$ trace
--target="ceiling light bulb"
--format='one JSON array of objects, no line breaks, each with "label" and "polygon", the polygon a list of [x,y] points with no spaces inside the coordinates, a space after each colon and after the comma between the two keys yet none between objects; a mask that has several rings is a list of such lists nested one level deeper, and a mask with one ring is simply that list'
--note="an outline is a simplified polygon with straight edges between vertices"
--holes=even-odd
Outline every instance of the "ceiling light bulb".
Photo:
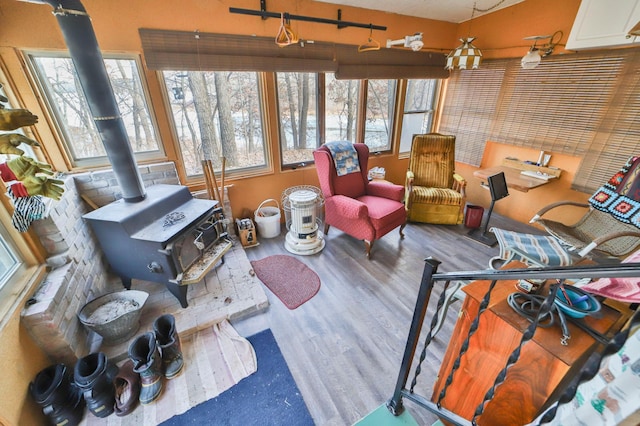
[{"label": "ceiling light bulb", "polygon": [[521,61],[521,65],[523,69],[533,69],[540,64],[541,60],[541,56],[539,50],[535,49],[530,51],[523,57]]}]

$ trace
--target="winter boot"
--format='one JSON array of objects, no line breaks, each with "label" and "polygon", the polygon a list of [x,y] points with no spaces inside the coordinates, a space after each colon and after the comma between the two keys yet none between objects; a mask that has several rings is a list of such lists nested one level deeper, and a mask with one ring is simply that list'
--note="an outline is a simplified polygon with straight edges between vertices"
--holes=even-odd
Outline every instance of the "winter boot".
[{"label": "winter boot", "polygon": [[170,314],[165,314],[156,319],[153,326],[157,342],[160,348],[162,358],[164,375],[167,379],[171,379],[179,375],[182,370],[184,364],[180,340],[175,325],[175,318]]},{"label": "winter boot", "polygon": [[29,386],[30,393],[35,400],[42,408],[44,414],[48,416],[51,424],[58,425],[74,426],[80,423],[84,414],[84,403],[80,392],[72,381],[67,373],[67,369],[64,363],[50,366],[39,372]]},{"label": "winter boot", "polygon": [[140,375],[133,371],[133,362],[128,360],[120,367],[120,371],[114,379],[115,393],[115,412],[116,416],[125,416],[131,413],[136,407],[139,400],[140,388]]},{"label": "winter boot", "polygon": [[76,384],[80,389],[85,400],[87,407],[96,417],[103,418],[108,416],[113,413],[115,401],[115,388],[112,381],[118,372],[118,367],[114,364],[108,361],[104,353],[100,352],[87,355],[76,362],[74,370],[74,380]]},{"label": "winter boot", "polygon": [[162,361],[153,332],[147,332],[134,340],[129,347],[129,356],[133,362],[134,368],[132,370],[140,375],[141,387],[139,399],[140,403],[145,404],[149,404],[159,397],[163,387],[162,376]]}]

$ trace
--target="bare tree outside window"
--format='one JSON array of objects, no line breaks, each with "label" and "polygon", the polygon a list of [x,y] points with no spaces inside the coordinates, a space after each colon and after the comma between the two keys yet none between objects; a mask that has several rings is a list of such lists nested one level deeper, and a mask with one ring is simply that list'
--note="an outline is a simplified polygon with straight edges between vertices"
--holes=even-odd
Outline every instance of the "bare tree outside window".
[{"label": "bare tree outside window", "polygon": [[317,115],[318,111],[317,102],[318,96],[317,75],[310,73],[276,73],[280,128],[280,143],[282,155],[282,165],[289,165],[313,162],[313,152],[319,145],[318,122]]},{"label": "bare tree outside window", "polygon": [[222,157],[225,158],[226,168],[230,171],[266,166],[265,144],[263,130],[259,80],[257,73],[248,72],[178,71],[164,71],[163,75],[171,106],[174,125],[187,177],[203,174],[201,160],[210,159],[216,170],[220,170]]},{"label": "bare tree outside window", "polygon": [[367,80],[367,92],[365,134],[364,141],[369,147],[371,151],[386,151],[391,149],[391,133],[395,99],[396,80]]},{"label": "bare tree outside window", "polygon": [[333,73],[326,74],[325,91],[325,139],[327,142],[344,140],[348,141],[355,142],[360,80],[337,80]]},{"label": "bare tree outside window", "polygon": [[[100,158],[106,163],[106,153],[100,136],[96,128],[72,61],[69,57],[34,54],[31,57],[41,84],[44,88],[51,108],[64,135],[67,151],[76,165],[84,160],[92,160]],[[125,128],[134,153],[153,153],[157,155],[161,153],[142,83],[137,62],[133,59],[105,58],[105,65]]]},{"label": "bare tree outside window", "polygon": [[432,129],[437,87],[437,80],[431,79],[422,79],[418,80],[408,80],[407,85],[402,126],[402,131],[400,139],[400,153],[406,153],[410,152],[414,134],[420,134],[429,133]]}]

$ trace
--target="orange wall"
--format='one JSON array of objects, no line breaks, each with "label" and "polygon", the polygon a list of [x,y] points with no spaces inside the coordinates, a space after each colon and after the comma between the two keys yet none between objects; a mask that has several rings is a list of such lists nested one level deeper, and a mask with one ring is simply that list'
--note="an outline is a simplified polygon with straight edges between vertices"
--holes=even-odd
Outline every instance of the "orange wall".
[{"label": "orange wall", "polygon": [[[194,0],[173,1],[159,0],[128,0],[94,1],[84,0],[84,4],[90,14],[101,49],[106,52],[141,52],[138,27],[178,30],[275,36],[280,22],[276,19],[263,20],[258,17],[228,13],[229,2]],[[26,131],[42,143],[45,158],[59,170],[67,170],[68,166],[56,152],[57,140],[38,95],[33,89],[18,49],[66,49],[59,28],[49,6],[9,0],[0,0],[0,59],[10,87],[21,105],[41,117],[37,126]],[[474,20],[470,31],[477,37],[475,44],[482,49],[486,57],[519,57],[525,54],[529,46],[523,37],[563,30],[565,43],[581,0],[528,0],[519,4]],[[17,312],[0,331],[2,365],[12,365],[10,371],[4,371],[0,391],[0,422],[8,425],[33,424],[34,405],[27,396],[27,384],[47,363],[46,358],[24,333]],[[454,24],[340,6],[344,20],[388,26],[386,33],[373,31],[373,37],[382,42],[388,38],[397,39],[416,32],[423,32],[426,48],[447,52],[458,44],[457,38],[469,35],[468,23]],[[291,186],[306,184],[318,185],[314,167],[302,169],[282,172],[277,169],[267,176],[227,181],[231,186],[229,193],[235,216],[245,216],[267,198],[279,200],[283,190]],[[526,222],[535,210],[549,201],[562,198],[581,199],[586,195],[568,190],[571,176],[577,166],[577,159],[555,155],[551,163],[565,170],[562,179],[525,194],[513,194],[496,205],[496,211]],[[369,35],[367,30],[355,28],[338,29],[331,25],[292,21],[292,27],[302,38],[353,44],[362,44]],[[174,142],[166,117],[168,117],[156,73],[147,70],[145,74],[163,143],[169,160],[175,159]],[[268,0],[267,10],[336,19],[338,6],[307,0]],[[396,155],[381,155],[371,159],[370,166],[381,166],[387,169],[387,179],[397,183],[403,183],[408,160],[398,160]],[[524,159],[537,158],[537,153],[490,144],[483,158],[483,166],[497,165],[506,155],[515,155]],[[488,196],[473,177],[474,168],[460,164],[458,172],[469,180],[469,202],[488,206]],[[272,149],[273,164],[278,164],[276,121],[272,118],[268,134],[274,145]],[[259,9],[258,0],[233,0],[233,8]],[[268,105],[270,117],[275,117],[275,105]]]},{"label": "orange wall", "polygon": [[[590,195],[571,190],[570,187],[580,162],[579,158],[561,154],[552,154],[550,166],[562,168],[561,178],[551,180],[546,184],[526,192],[510,189],[508,197],[495,203],[494,212],[505,216],[521,218],[520,222],[527,222],[544,206],[557,201],[566,200],[585,202]],[[481,168],[500,166],[504,158],[511,157],[524,161],[537,161],[540,151],[526,148],[511,146],[490,141],[485,148]],[[466,165],[458,164],[458,172],[466,178],[468,183],[468,203],[488,207],[491,201],[490,192],[480,186],[480,180],[473,177],[473,173],[477,168]],[[562,210],[562,217],[557,217],[557,212],[544,216],[569,223],[577,220],[585,211],[580,209]]]}]

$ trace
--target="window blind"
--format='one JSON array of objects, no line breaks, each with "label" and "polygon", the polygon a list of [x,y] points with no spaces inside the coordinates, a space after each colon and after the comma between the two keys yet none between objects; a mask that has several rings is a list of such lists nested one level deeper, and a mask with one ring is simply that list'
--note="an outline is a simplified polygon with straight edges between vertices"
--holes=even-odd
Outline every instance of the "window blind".
[{"label": "window blind", "polygon": [[640,50],[626,51],[624,57],[625,61],[617,80],[616,88],[607,107],[604,118],[599,124],[599,128],[585,150],[583,161],[573,183],[574,188],[586,192],[592,192],[613,176],[624,164],[628,158],[634,155],[640,155],[640,122],[638,118],[640,113]]},{"label": "window blind", "polygon": [[444,69],[446,60],[444,54],[425,51],[414,52],[406,49],[391,49],[383,48],[376,51],[358,52],[358,46],[316,41],[299,43],[284,47],[280,47],[275,44],[274,38],[238,35],[149,29],[139,29],[145,61],[148,68],[154,70],[221,71],[320,72],[335,72],[338,79],[389,79],[412,78],[448,78],[449,72]]},{"label": "window blind", "polygon": [[506,65],[505,61],[483,62],[481,69],[474,70],[462,70],[454,72],[448,81],[445,100],[441,116],[439,133],[456,135],[456,160],[470,165],[479,166],[495,118],[498,101]]},{"label": "window blind", "polygon": [[537,149],[581,157],[603,122],[608,106],[611,102],[624,61],[621,56],[583,55],[569,55],[545,58],[538,67],[528,70],[512,63],[505,74],[501,99],[501,106],[495,118],[495,124],[491,136],[492,140],[517,146],[533,146]]},{"label": "window blind", "polygon": [[537,68],[526,70],[521,68],[519,59],[485,60],[479,70],[457,71],[449,79],[440,128],[441,132],[457,135],[456,160],[478,166],[487,140],[579,157],[583,159],[572,184],[573,189],[590,193],[606,182],[632,155],[640,155],[640,123],[637,118],[640,106],[640,49],[620,49],[616,50],[550,56],[545,58]]}]

